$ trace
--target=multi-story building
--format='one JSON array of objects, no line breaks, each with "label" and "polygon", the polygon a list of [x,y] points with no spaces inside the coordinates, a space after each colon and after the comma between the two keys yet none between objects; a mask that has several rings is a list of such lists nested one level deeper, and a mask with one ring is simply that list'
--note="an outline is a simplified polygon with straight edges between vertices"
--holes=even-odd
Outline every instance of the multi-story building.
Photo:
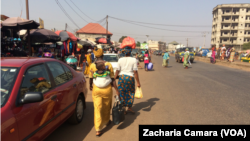
[{"label": "multi-story building", "polygon": [[226,47],[230,45],[234,46],[236,50],[240,50],[241,49],[243,44],[249,42],[250,40],[250,4],[223,4],[221,5],[217,5],[213,10],[213,22],[212,27],[211,44],[216,46],[216,48],[221,47],[225,43]]}]

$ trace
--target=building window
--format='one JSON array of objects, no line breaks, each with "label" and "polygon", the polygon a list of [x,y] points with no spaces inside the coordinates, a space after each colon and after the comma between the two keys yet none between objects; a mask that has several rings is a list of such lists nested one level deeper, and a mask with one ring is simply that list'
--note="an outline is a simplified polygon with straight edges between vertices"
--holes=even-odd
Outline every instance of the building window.
[{"label": "building window", "polygon": [[226,13],[229,13],[229,10],[226,10]]}]

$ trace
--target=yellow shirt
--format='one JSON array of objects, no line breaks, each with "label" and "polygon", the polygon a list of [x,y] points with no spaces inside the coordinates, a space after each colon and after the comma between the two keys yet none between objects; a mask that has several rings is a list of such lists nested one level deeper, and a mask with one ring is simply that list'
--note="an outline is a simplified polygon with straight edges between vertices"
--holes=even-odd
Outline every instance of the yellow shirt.
[{"label": "yellow shirt", "polygon": [[[93,74],[96,70],[97,72],[97,70],[96,66],[93,62],[90,66],[89,78],[93,78]],[[105,65],[106,67],[107,65],[110,72],[110,78],[114,78],[114,73],[113,68],[111,64],[112,63],[106,62]]]}]

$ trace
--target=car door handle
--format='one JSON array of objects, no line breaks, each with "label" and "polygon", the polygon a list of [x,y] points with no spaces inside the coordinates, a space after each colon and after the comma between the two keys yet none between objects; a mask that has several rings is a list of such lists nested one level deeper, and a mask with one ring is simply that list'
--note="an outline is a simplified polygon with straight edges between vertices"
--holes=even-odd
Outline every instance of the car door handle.
[{"label": "car door handle", "polygon": [[51,100],[55,100],[57,97],[57,95],[55,95],[51,97]]}]

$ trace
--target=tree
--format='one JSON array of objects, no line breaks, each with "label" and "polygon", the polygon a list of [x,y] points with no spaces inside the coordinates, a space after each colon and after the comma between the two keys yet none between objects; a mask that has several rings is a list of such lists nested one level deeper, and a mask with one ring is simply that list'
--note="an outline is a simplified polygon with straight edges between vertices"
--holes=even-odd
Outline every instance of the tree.
[{"label": "tree", "polygon": [[244,43],[243,46],[243,50],[245,50],[250,49],[250,42],[246,43]]},{"label": "tree", "polygon": [[140,47],[140,44],[142,44],[138,41],[137,40],[136,46],[139,47]]},{"label": "tree", "polygon": [[127,37],[128,36],[123,36],[119,39],[119,43],[122,43],[123,39]]},{"label": "tree", "polygon": [[145,40],[143,43],[147,43]]}]

